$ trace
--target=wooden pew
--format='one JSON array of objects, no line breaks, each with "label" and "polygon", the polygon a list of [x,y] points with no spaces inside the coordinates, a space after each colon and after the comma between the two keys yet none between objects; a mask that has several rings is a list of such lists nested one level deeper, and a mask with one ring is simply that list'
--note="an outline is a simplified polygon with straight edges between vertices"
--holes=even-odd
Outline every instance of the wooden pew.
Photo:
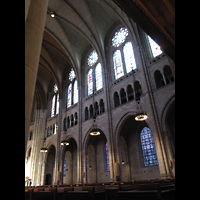
[{"label": "wooden pew", "polygon": [[90,192],[88,191],[68,191],[65,196],[65,200],[92,200],[92,196]]},{"label": "wooden pew", "polygon": [[156,190],[140,191],[134,191],[128,190],[130,191],[118,191],[117,194],[117,200],[131,200],[135,199],[140,200],[160,200],[160,198],[158,194],[158,191]]},{"label": "wooden pew", "polygon": [[113,200],[117,199],[117,192],[118,192],[120,188],[119,189],[119,185],[105,185],[106,200]]},{"label": "wooden pew", "polygon": [[56,200],[64,200],[65,198],[65,193],[68,191],[74,191],[74,188],[72,187],[58,187],[57,190],[56,196]]}]

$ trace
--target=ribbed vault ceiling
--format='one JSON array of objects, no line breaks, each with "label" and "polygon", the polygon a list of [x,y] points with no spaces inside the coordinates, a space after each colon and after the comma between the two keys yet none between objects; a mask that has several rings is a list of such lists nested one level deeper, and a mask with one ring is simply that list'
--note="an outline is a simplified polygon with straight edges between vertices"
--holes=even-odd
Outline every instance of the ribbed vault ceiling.
[{"label": "ribbed vault ceiling", "polygon": [[[120,23],[130,27],[131,21],[121,9],[111,0],[49,0],[48,10],[47,12],[45,28],[39,65],[37,81],[36,87],[38,87],[36,92],[42,93],[46,102],[48,92],[52,89],[54,82],[58,85],[60,96],[62,98],[62,83],[66,78],[70,68],[73,67],[79,79],[82,65],[83,67],[83,60],[85,56],[91,50],[95,48],[99,56],[105,63],[105,50],[104,44],[107,33],[114,27]],[[55,12],[55,18],[51,18],[50,13],[51,11]],[[45,103],[43,107],[47,107]],[[38,95],[37,93],[36,100]]]}]

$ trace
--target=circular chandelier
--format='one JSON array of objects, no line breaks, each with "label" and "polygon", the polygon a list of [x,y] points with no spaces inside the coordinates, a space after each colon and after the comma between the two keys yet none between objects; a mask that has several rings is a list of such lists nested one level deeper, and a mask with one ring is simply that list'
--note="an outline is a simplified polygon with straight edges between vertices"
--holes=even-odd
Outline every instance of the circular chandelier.
[{"label": "circular chandelier", "polygon": [[63,140],[62,142],[61,140],[61,144],[62,146],[67,145],[65,146],[69,145],[69,142],[67,140]]},{"label": "circular chandelier", "polygon": [[44,147],[40,149],[40,150],[41,153],[45,153],[49,150],[48,149]]},{"label": "circular chandelier", "polygon": [[143,121],[147,119],[148,117],[146,111],[138,111],[140,112],[136,112],[135,119],[137,121]]},{"label": "circular chandelier", "polygon": [[96,128],[94,129],[90,132],[90,135],[95,136],[96,136],[100,135],[100,131]]}]

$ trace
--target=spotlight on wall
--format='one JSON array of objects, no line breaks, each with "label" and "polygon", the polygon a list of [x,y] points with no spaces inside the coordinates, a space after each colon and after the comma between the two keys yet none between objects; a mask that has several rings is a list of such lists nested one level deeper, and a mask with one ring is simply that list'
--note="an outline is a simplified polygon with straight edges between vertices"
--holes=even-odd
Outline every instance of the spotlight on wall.
[{"label": "spotlight on wall", "polygon": [[89,166],[89,170],[90,169],[93,167]]},{"label": "spotlight on wall", "polygon": [[123,159],[122,162],[123,166],[125,163]]}]

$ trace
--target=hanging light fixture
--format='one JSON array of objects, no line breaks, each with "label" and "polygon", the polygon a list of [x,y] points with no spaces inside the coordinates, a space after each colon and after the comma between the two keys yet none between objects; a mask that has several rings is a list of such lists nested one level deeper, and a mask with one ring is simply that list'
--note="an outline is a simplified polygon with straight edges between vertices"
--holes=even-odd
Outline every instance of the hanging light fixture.
[{"label": "hanging light fixture", "polygon": [[136,113],[135,120],[138,121],[143,121],[147,119],[148,118],[146,112],[144,111],[140,111]]},{"label": "hanging light fixture", "polygon": [[55,13],[56,12],[52,11],[50,13],[51,18],[54,18],[55,17]]},{"label": "hanging light fixture", "polygon": [[[146,111],[142,110],[141,111],[140,104],[140,97],[141,93],[139,91],[139,95],[137,92],[136,95],[136,100],[138,104],[139,109],[136,113],[135,118],[136,121],[143,121],[147,119],[148,117]],[[134,71],[132,68],[133,82],[133,88],[134,86]]]},{"label": "hanging light fixture", "polygon": [[63,140],[62,142],[61,140],[61,144],[62,146],[67,145],[65,146],[69,145],[69,142],[67,140]]},{"label": "hanging light fixture", "polygon": [[148,117],[146,111],[140,109],[140,100],[141,99],[137,100],[139,108],[139,111],[136,112],[135,119],[137,121],[143,121],[147,119]]},{"label": "hanging light fixture", "polygon": [[40,149],[41,154],[42,153],[44,153],[48,152],[48,149],[44,147]]},{"label": "hanging light fixture", "polygon": [[100,131],[97,127],[96,122],[96,115],[94,103],[94,89],[93,91],[93,107],[94,105],[93,114],[93,128],[91,132],[90,133],[91,136],[96,136],[100,135]]}]

